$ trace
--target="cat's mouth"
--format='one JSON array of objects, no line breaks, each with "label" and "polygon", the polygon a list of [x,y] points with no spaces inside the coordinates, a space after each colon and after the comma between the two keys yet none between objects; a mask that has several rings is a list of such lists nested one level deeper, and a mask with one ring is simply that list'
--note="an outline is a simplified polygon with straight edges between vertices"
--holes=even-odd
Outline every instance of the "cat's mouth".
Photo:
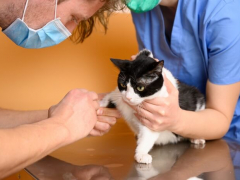
[{"label": "cat's mouth", "polygon": [[128,104],[132,106],[135,106],[141,103],[141,101],[136,101],[132,102],[134,101],[129,101],[128,99],[124,98],[122,99]]}]

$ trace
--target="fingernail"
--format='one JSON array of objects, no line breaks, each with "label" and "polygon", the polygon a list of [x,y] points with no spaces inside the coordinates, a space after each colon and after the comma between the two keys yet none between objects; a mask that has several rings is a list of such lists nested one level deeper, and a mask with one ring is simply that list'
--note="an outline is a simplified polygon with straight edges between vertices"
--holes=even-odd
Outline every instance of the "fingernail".
[{"label": "fingernail", "polygon": [[162,110],[161,113],[163,115],[165,115],[165,111]]},{"label": "fingernail", "polygon": [[169,102],[165,102],[165,105],[168,106],[171,104]]},{"label": "fingernail", "polygon": [[97,112],[98,115],[100,115],[104,112],[103,111],[102,109],[98,109]]}]

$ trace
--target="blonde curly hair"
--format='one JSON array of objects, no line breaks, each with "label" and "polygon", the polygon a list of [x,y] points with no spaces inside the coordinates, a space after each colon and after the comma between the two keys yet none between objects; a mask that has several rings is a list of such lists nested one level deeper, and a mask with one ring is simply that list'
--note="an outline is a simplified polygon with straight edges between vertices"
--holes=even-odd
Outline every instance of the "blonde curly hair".
[{"label": "blonde curly hair", "polygon": [[[103,7],[100,8],[93,16],[86,20],[80,22],[77,27],[73,32],[71,37],[70,38],[73,42],[78,43],[82,43],[86,38],[90,36],[97,21],[102,25],[105,33],[106,33],[108,28],[108,24],[109,18],[112,13],[112,12],[117,11],[123,10],[125,7],[125,0],[99,0],[102,1],[106,1],[106,2]],[[63,0],[58,0],[61,1],[65,1]]]}]

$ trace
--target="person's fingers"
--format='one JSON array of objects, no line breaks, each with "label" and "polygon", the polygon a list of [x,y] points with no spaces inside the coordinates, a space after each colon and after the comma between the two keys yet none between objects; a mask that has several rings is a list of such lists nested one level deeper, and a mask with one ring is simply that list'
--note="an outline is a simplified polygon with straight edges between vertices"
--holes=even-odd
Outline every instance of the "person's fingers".
[{"label": "person's fingers", "polygon": [[150,120],[150,121],[154,120],[154,115],[150,112],[141,107],[139,107],[137,111],[138,115],[140,115],[140,116],[145,118],[146,119]]},{"label": "person's fingers", "polygon": [[129,58],[132,60],[135,60],[137,55],[133,55]]},{"label": "person's fingers", "polygon": [[79,89],[80,91],[84,93],[88,92],[88,90],[84,89]]},{"label": "person's fingers", "polygon": [[157,131],[162,129],[161,125],[162,123],[162,121],[158,121],[157,123],[155,122],[151,122],[147,119],[146,118],[141,116],[137,114],[134,114],[139,120],[143,125],[154,131],[156,131],[157,129]]},{"label": "person's fingers", "polygon": [[137,114],[134,114],[141,123],[142,124],[147,127],[151,127],[151,122],[147,119]]},{"label": "person's fingers", "polygon": [[[146,114],[147,116],[149,113],[153,115],[153,113],[163,116],[167,114],[166,113],[164,109],[166,108],[166,104],[163,103],[163,104],[156,106],[157,105],[153,105],[149,103],[144,103],[143,107],[141,108],[142,112]],[[147,119],[151,118],[152,121],[153,119],[154,121],[155,117],[151,117],[146,116]]]},{"label": "person's fingers", "polygon": [[115,124],[116,124],[116,118],[115,117],[103,116],[98,116],[98,121],[100,122],[107,123],[112,126]]},{"label": "person's fingers", "polygon": [[99,93],[98,96],[98,100],[102,100],[108,93]]},{"label": "person's fingers", "polygon": [[142,103],[142,104],[145,109],[150,109],[155,106],[168,106],[169,104],[169,100],[167,98],[163,97],[155,97],[157,98],[146,100]]},{"label": "person's fingers", "polygon": [[95,136],[101,136],[107,133],[111,128],[111,126],[107,123],[105,123],[97,121],[97,122],[92,130],[91,129],[90,135]]},{"label": "person's fingers", "polygon": [[100,106],[99,102],[97,101],[93,101],[94,106],[95,110],[98,110]]},{"label": "person's fingers", "polygon": [[176,89],[169,79],[166,77],[166,75],[163,76],[164,80],[164,83],[167,89],[167,92],[170,94],[174,93],[176,90]]},{"label": "person's fingers", "polygon": [[99,100],[98,99],[98,95],[94,92],[90,91],[92,92],[89,92],[89,96],[95,101]]},{"label": "person's fingers", "polygon": [[110,130],[111,126],[107,123],[102,122],[98,121],[97,121],[94,127],[94,129],[104,132],[108,132]]},{"label": "person's fingers", "polygon": [[109,108],[99,108],[97,112],[98,115],[106,116],[110,116],[118,118],[121,118],[122,117],[120,113],[117,109]]},{"label": "person's fingers", "polygon": [[92,136],[100,136],[104,135],[104,132],[98,131],[100,130],[92,129],[90,133],[88,133]]}]

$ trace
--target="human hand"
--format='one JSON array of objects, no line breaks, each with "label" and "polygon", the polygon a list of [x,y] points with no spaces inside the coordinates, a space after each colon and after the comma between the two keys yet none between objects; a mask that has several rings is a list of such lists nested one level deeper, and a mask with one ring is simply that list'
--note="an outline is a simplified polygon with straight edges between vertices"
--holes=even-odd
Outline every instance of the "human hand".
[{"label": "human hand", "polygon": [[[98,119],[93,129],[90,133],[90,135],[95,136],[101,136],[107,133],[116,122],[117,117],[118,118],[121,118],[121,115],[118,110],[111,108],[104,108],[102,107],[97,110],[97,117]],[[98,94],[99,101],[103,99],[106,94],[107,93],[101,93],[103,94]]]},{"label": "human hand", "polygon": [[182,110],[179,106],[179,93],[178,91],[168,79],[168,78],[164,76],[164,85],[166,86],[168,94],[168,97],[158,97],[150,100],[146,100],[143,102],[138,106],[133,107],[137,113],[136,116],[142,124],[146,126],[150,129],[156,131],[171,130],[169,131],[175,132],[179,123],[180,118]]},{"label": "human hand", "polygon": [[111,180],[113,179],[111,173],[110,175],[109,169],[103,166],[99,165],[88,165],[80,166],[69,163],[55,158],[50,156],[47,156],[35,163],[25,168],[33,174],[35,174],[37,179],[46,180],[50,180],[48,179],[55,180],[63,179],[86,180]]},{"label": "human hand", "polygon": [[97,119],[96,112],[99,107],[98,98],[97,94],[93,92],[90,92],[84,89],[74,89],[67,93],[65,97],[56,105],[52,106],[49,110],[48,115],[50,119],[51,120],[57,123],[66,129],[68,133],[67,138],[65,144],[67,144],[71,143],[88,135],[93,128],[96,123]]},{"label": "human hand", "polygon": [[72,175],[78,179],[83,180],[113,180],[113,178],[109,171],[106,167],[98,165],[87,165],[83,166],[75,166],[75,167],[72,171]]},{"label": "human hand", "polygon": [[136,55],[132,55],[130,58],[130,60],[135,60],[137,56],[137,53]]},{"label": "human hand", "polygon": [[[135,60],[137,56],[137,53],[136,55],[132,55],[130,58],[130,60]],[[156,61],[160,61],[156,58],[152,58]]]}]

